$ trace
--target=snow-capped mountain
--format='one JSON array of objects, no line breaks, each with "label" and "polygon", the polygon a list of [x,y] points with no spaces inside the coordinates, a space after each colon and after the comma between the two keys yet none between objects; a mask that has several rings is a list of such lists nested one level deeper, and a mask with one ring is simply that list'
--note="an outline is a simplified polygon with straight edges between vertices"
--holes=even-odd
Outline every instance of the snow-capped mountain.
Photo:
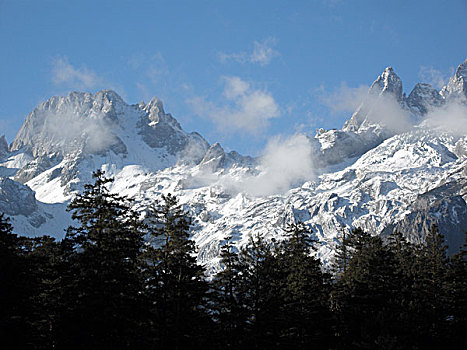
[{"label": "snow-capped mountain", "polygon": [[[199,248],[199,260],[216,269],[220,247],[229,233],[240,246],[246,242],[250,234],[258,232],[270,237],[281,237],[287,223],[299,220],[310,226],[321,244],[317,254],[326,262],[331,256],[343,227],[360,227],[377,234],[388,234],[397,228],[413,241],[422,241],[431,222],[439,224],[453,252],[463,243],[467,222],[467,106],[467,61],[460,65],[446,87],[439,91],[424,83],[417,84],[407,97],[403,92],[402,83],[392,68],[387,68],[371,86],[367,96],[341,130],[319,130],[315,136],[298,135],[284,147],[271,150],[265,157],[256,159],[233,152],[226,153],[218,142],[211,145],[199,134],[185,132],[175,118],[165,112],[161,101],[154,97],[148,104],[128,105],[114,91],[106,90],[94,94],[73,92],[64,97],[54,97],[38,106],[28,116],[17,136],[9,147],[4,137],[0,138],[0,210],[11,216],[16,232],[32,236],[46,234],[62,237],[71,220],[65,209],[68,202],[91,178],[91,173],[99,167],[115,179],[110,190],[134,198],[141,212],[163,193],[174,193],[194,218],[193,236]],[[308,165],[296,172],[292,163],[281,164],[288,152],[298,155],[301,163]],[[444,120],[456,120],[455,131]]]}]

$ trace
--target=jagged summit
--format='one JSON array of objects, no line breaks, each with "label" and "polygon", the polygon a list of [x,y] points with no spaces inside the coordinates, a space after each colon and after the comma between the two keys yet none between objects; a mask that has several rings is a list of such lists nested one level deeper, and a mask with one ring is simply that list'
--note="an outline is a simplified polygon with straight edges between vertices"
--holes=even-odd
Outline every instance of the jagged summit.
[{"label": "jagged summit", "polygon": [[467,58],[463,63],[458,66],[455,73],[453,77],[451,77],[448,83],[440,92],[442,96],[446,99],[454,99],[464,101],[462,102],[467,102]]},{"label": "jagged summit", "polygon": [[393,95],[399,102],[402,97],[402,82],[398,75],[394,71],[392,67],[387,67],[383,72],[373,83],[370,88],[369,92],[373,94],[381,95],[389,93]]},{"label": "jagged summit", "polygon": [[111,90],[104,90],[93,94],[86,92],[71,92],[65,97],[53,97],[37,106],[29,115],[11,145],[11,151],[17,151],[22,149],[36,157],[54,153],[61,156],[72,152],[76,153],[85,150],[89,152],[99,152],[118,143],[118,139],[112,134],[112,130],[118,125],[119,117],[126,105],[118,94]]},{"label": "jagged summit", "polygon": [[158,97],[153,97],[148,104],[140,105],[140,108],[148,114],[148,117],[151,121],[153,126],[160,122],[169,124],[173,127],[177,129],[182,130],[182,128],[178,121],[169,113],[165,113],[162,101]]},{"label": "jagged summit", "polygon": [[9,147],[7,142],[6,139],[5,135],[2,135],[0,138],[0,158],[2,158],[6,156],[9,152]]},{"label": "jagged summit", "polygon": [[404,127],[408,127],[410,123],[415,124],[419,124],[429,112],[451,101],[467,102],[467,60],[458,66],[454,75],[450,79],[448,84],[439,91],[427,83],[420,83],[416,84],[408,96],[403,91],[402,81],[392,67],[387,67],[377,78],[372,84],[368,91],[367,95],[353,114],[349,120],[344,123],[343,130],[349,132],[367,132],[369,128],[376,128],[383,134],[385,138],[400,131],[391,124],[390,119],[388,124],[387,111],[398,108],[402,112],[407,114]]},{"label": "jagged summit", "polygon": [[348,121],[344,124],[343,130],[357,132],[361,129],[362,124],[366,121],[373,125],[378,118],[378,116],[374,114],[378,114],[378,108],[383,102],[392,99],[399,103],[403,100],[402,89],[402,81],[394,71],[392,67],[387,67],[383,72],[372,84],[368,91],[367,97],[363,101]]},{"label": "jagged summit", "polygon": [[424,115],[432,108],[441,106],[444,102],[442,95],[433,87],[429,84],[423,83],[417,83],[409,95],[406,101],[408,108],[413,111],[417,114]]},{"label": "jagged summit", "polygon": [[[53,97],[37,106],[29,115],[9,150],[5,138],[0,138],[0,208],[11,215],[17,232],[30,235],[53,234],[60,238],[72,219],[64,209],[69,200],[87,183],[91,182],[91,172],[99,168],[116,179],[109,190],[134,198],[135,209],[143,211],[163,194],[174,193],[193,218],[193,238],[199,248],[198,260],[214,270],[218,261],[219,247],[228,235],[232,235],[239,247],[246,243],[250,234],[263,234],[268,238],[282,237],[286,224],[300,220],[310,227],[321,244],[317,254],[326,262],[331,258],[340,226],[361,227],[376,234],[389,234],[394,229],[407,233],[409,240],[416,242],[423,240],[424,230],[409,230],[413,223],[438,223],[453,249],[462,244],[467,223],[466,187],[467,165],[467,136],[430,130],[427,122],[434,109],[443,118],[449,103],[465,95],[466,66],[464,61],[441,94],[429,84],[418,83],[407,97],[403,92],[401,80],[391,67],[386,68],[371,85],[366,98],[341,130],[320,130],[315,137],[307,137],[293,147],[270,149],[265,157],[258,159],[241,156],[236,151],[226,152],[219,143],[209,144],[200,134],[186,132],[174,117],[165,111],[161,100],[155,97],[147,103],[129,105],[111,89],[94,93],[72,92],[62,97]],[[306,165],[298,181],[292,167],[301,167],[301,162]],[[405,115],[411,123],[399,126]],[[298,157],[298,161],[287,162]]]}]

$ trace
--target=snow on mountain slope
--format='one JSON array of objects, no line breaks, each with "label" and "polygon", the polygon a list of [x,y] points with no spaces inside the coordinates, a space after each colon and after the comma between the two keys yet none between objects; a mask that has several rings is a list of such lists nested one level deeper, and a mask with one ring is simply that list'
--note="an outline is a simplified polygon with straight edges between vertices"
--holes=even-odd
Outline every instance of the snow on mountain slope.
[{"label": "snow on mountain slope", "polygon": [[[456,121],[467,123],[466,106],[451,94],[465,94],[466,69],[460,68],[441,94],[426,84],[417,84],[407,99],[402,91],[402,82],[392,68],[387,68],[371,87],[367,97],[341,130],[321,130],[313,137],[301,135],[271,144],[264,157],[257,159],[242,156],[235,152],[226,153],[219,144],[209,145],[198,133],[186,133],[171,115],[165,113],[161,101],[154,97],[148,104],[128,105],[115,92],[107,90],[94,94],[74,92],[65,97],[54,97],[38,106],[28,117],[8,150],[0,139],[0,209],[11,216],[16,231],[27,235],[50,234],[60,237],[72,220],[65,210],[67,202],[91,179],[91,173],[99,167],[115,179],[110,190],[135,199],[137,208],[142,212],[163,194],[174,193],[194,218],[192,232],[199,249],[199,260],[212,269],[218,268],[219,250],[227,235],[231,235],[238,245],[245,244],[252,233],[262,233],[267,237],[280,239],[287,224],[299,220],[311,227],[320,243],[317,254],[325,261],[331,259],[342,227],[361,227],[371,232],[386,235],[397,229],[405,232],[411,241],[422,241],[430,223],[437,223],[446,235],[453,251],[461,245],[467,225],[467,136],[461,132],[450,132],[449,128],[433,128],[427,121],[437,113],[447,117],[455,115]],[[451,100],[460,106],[456,109],[444,108]]]}]

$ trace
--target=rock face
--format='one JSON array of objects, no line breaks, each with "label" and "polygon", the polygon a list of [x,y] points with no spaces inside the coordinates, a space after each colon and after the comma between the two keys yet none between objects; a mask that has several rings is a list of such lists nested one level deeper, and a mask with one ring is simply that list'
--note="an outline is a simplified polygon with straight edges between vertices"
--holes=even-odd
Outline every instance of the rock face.
[{"label": "rock face", "polygon": [[4,134],[0,138],[0,159],[5,158],[9,153],[9,147]]},{"label": "rock face", "polygon": [[456,99],[464,101],[467,99],[467,59],[457,68],[454,76],[450,78],[449,82],[440,92],[442,96],[446,99]]},{"label": "rock face", "polygon": [[387,67],[381,75],[374,81],[369,90],[367,99],[365,99],[353,114],[351,118],[345,124],[343,128],[344,131],[351,131],[358,132],[364,122],[372,119],[372,114],[377,113],[374,108],[378,107],[378,102],[386,97],[394,100],[399,103],[403,101],[402,90],[402,81],[397,75],[391,67]]},{"label": "rock face", "polygon": [[388,94],[393,95],[399,102],[402,98],[402,82],[401,80],[394,71],[392,67],[387,67],[384,71],[375,81],[372,85],[370,89],[370,93],[379,95]]},{"label": "rock face", "polygon": [[145,142],[152,148],[165,148],[169,154],[174,155],[184,151],[189,147],[193,157],[193,162],[198,162],[204,154],[209,146],[202,136],[197,133],[188,134],[183,131],[178,121],[169,114],[164,113],[162,101],[157,98],[154,98],[146,105],[140,103],[139,108],[147,114],[142,115],[138,123],[139,132]]},{"label": "rock face", "polygon": [[121,106],[123,102],[119,96],[112,91],[105,90],[96,94],[72,92],[65,97],[54,97],[38,106],[27,118],[11,146],[12,151],[22,150],[29,153],[34,157],[47,156],[54,154],[61,157],[71,153],[87,152],[92,153],[103,151],[122,142],[111,132],[118,122],[118,115],[122,113]]},{"label": "rock face", "polygon": [[408,108],[414,112],[415,114],[424,115],[431,109],[439,107],[444,104],[444,100],[441,94],[434,88],[430,84],[422,83],[418,83],[409,95],[407,99],[407,104]]},{"label": "rock face", "polygon": [[8,178],[2,178],[0,184],[0,211],[12,216],[19,215],[28,216],[37,209],[37,205],[33,191],[28,187],[23,185]]},{"label": "rock face", "polygon": [[212,172],[220,171],[224,171],[229,169],[234,166],[239,166],[252,167],[254,164],[254,159],[250,157],[245,157],[234,151],[226,153],[220,144],[216,142],[208,149],[203,158],[199,164],[199,168],[209,170]]},{"label": "rock face", "polygon": [[[71,220],[65,209],[67,203],[91,178],[91,172],[99,168],[116,179],[109,190],[134,198],[136,208],[142,212],[160,196],[169,192],[175,194],[193,218],[192,236],[199,248],[198,259],[214,271],[218,266],[220,246],[227,235],[232,235],[238,247],[245,244],[250,234],[257,233],[281,239],[287,223],[301,220],[312,229],[321,244],[317,253],[325,263],[332,257],[341,228],[360,227],[376,234],[388,235],[395,229],[402,231],[411,241],[422,242],[430,223],[436,223],[447,236],[451,251],[455,251],[463,241],[467,223],[467,136],[429,128],[424,119],[434,110],[439,114],[448,111],[444,106],[451,103],[464,103],[466,67],[465,61],[440,93],[428,84],[418,83],[408,97],[403,93],[401,81],[392,68],[387,68],[372,84],[365,99],[341,130],[319,130],[317,135],[305,137],[314,170],[305,179],[271,195],[257,195],[253,187],[288,174],[289,170],[274,164],[274,173],[265,168],[267,162],[224,150],[219,143],[211,145],[199,134],[185,132],[175,118],[165,112],[161,101],[155,97],[148,104],[128,105],[114,91],[106,90],[94,94],[73,92],[65,97],[54,97],[38,106],[29,116],[9,149],[4,138],[0,138],[0,210],[11,216],[17,232],[29,235],[50,234],[60,237]],[[395,128],[390,121],[405,122],[402,128]]]}]

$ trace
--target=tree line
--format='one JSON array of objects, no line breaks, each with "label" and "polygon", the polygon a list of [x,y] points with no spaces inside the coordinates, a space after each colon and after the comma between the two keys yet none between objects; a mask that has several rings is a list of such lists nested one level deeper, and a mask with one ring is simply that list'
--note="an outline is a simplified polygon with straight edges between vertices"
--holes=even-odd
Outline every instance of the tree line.
[{"label": "tree line", "polygon": [[0,341],[4,349],[304,349],[467,349],[467,246],[458,253],[448,258],[443,237],[433,225],[424,245],[412,245],[398,232],[386,237],[374,236],[357,228],[349,232],[343,231],[332,269],[325,268],[313,253],[315,243],[309,230],[301,223],[289,225],[282,241],[266,240],[261,235],[253,235],[245,247],[238,249],[227,236],[220,252],[221,271],[210,277],[196,259],[196,248],[189,235],[190,219],[173,195],[162,196],[162,201],[151,207],[144,222],[133,209],[131,199],[108,192],[109,179],[100,170],[94,173],[95,183],[86,185],[84,191],[71,201],[69,208],[77,225],[69,228],[61,242],[49,237],[27,238],[15,235],[7,217],[0,214]]}]

